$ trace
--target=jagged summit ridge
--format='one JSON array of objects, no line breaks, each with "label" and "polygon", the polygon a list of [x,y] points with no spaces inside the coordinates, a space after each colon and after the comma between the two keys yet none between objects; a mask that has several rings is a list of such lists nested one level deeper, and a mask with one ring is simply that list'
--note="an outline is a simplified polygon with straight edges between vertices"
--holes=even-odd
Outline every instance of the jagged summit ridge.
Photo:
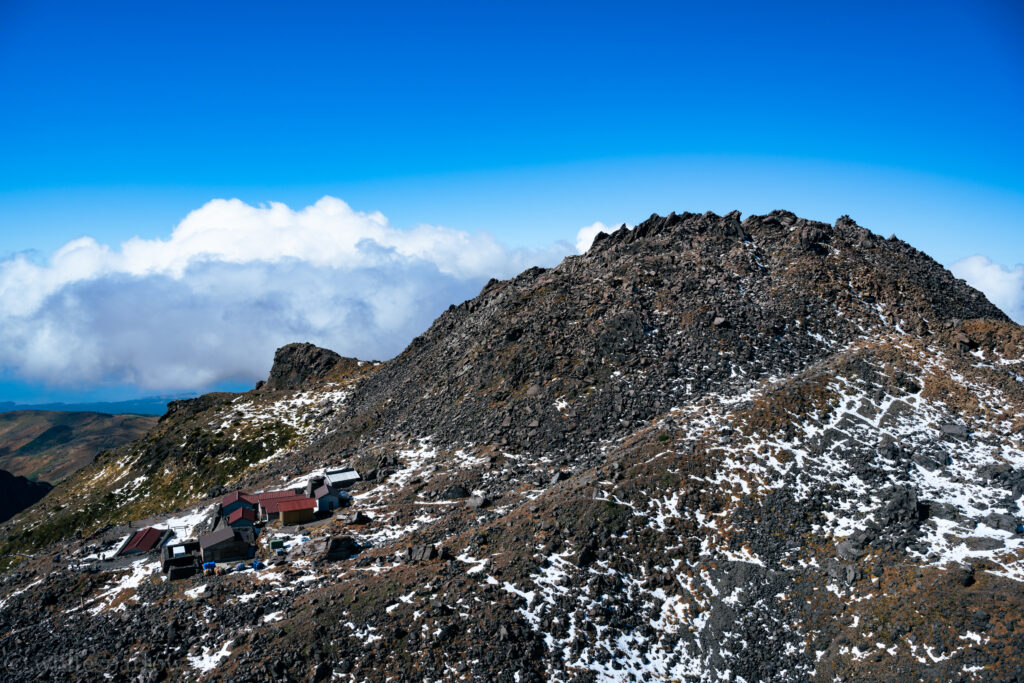
[{"label": "jagged summit ridge", "polygon": [[762,232],[781,224],[797,234],[796,240],[806,247],[821,244],[829,239],[833,230],[858,236],[860,245],[869,247],[872,241],[880,238],[858,224],[847,215],[843,215],[832,225],[819,221],[802,218],[789,211],[777,210],[763,216],[751,216],[741,222],[742,212],[735,210],[722,216],[710,211],[700,214],[686,212],[679,214],[673,212],[665,216],[654,214],[631,230],[623,224],[614,233],[599,233],[591,246],[600,245],[604,248],[620,243],[627,243],[671,232],[687,234],[715,233],[730,238],[745,240],[751,239],[751,231]]},{"label": "jagged summit ridge", "polygon": [[655,215],[632,230],[620,229],[597,242],[585,255],[569,257],[554,269],[533,268],[508,281],[490,281],[476,298],[448,310],[402,353],[370,378],[350,406],[358,421],[350,425],[339,415],[339,435],[363,430],[367,412],[391,434],[431,433],[454,442],[469,440],[522,449],[570,447],[628,432],[633,426],[710,389],[738,391],[771,374],[784,375],[817,361],[856,338],[902,330],[925,336],[965,319],[1007,320],[1003,313],[929,257],[899,240],[880,238],[844,216],[832,226],[780,211],[740,220],[740,213]]},{"label": "jagged summit ridge", "polygon": [[[709,212],[702,214],[686,212],[682,214],[671,213],[664,217],[654,214],[631,230],[623,224],[614,233],[599,233],[593,241],[592,248],[596,245],[608,246],[619,243],[627,243],[653,236],[659,235],[674,229],[695,233],[716,231],[723,235],[740,239],[748,239],[749,235],[744,230],[740,220],[741,213],[737,210],[722,216]],[[789,212],[776,212],[782,214]]]}]

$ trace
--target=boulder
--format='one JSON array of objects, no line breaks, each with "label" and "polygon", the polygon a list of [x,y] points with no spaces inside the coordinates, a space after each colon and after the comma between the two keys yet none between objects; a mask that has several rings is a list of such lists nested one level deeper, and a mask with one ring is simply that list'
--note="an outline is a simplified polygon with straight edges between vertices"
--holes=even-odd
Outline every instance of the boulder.
[{"label": "boulder", "polygon": [[1007,514],[994,513],[987,516],[984,521],[986,525],[996,529],[1013,533],[1018,533],[1021,525],[1013,515]]},{"label": "boulder", "polygon": [[952,570],[952,574],[957,582],[964,587],[971,587],[975,582],[975,571],[973,566],[969,564],[959,564]]},{"label": "boulder", "polygon": [[847,539],[839,543],[836,550],[838,556],[845,560],[852,561],[856,561],[865,554],[864,550],[851,540]]},{"label": "boulder", "polygon": [[940,429],[943,435],[963,437],[968,436],[968,430],[966,426],[957,424],[941,424]]},{"label": "boulder", "polygon": [[453,500],[467,498],[472,494],[464,486],[458,485],[452,485],[445,489],[441,494],[441,498],[445,500]]},{"label": "boulder", "polygon": [[270,390],[278,390],[297,389],[312,381],[323,379],[343,361],[343,357],[333,351],[319,347],[309,343],[292,343],[277,349],[269,376],[263,388]]},{"label": "boulder", "polygon": [[564,470],[557,470],[552,476],[550,480],[549,485],[554,485],[562,481],[564,481],[570,478],[570,473]]},{"label": "boulder", "polygon": [[597,557],[593,549],[588,546],[583,548],[579,553],[577,553],[573,559],[574,564],[578,567],[583,568],[588,566],[594,562],[597,558]]},{"label": "boulder", "polygon": [[424,562],[439,558],[439,555],[435,546],[431,545],[419,545],[408,547],[399,553],[399,558],[402,562],[409,563]]},{"label": "boulder", "polygon": [[334,561],[346,560],[358,554],[363,548],[351,536],[343,536],[339,537],[331,537],[326,541],[323,553],[323,559]]},{"label": "boulder", "polygon": [[367,514],[361,511],[354,511],[345,516],[344,519],[345,523],[351,525],[361,525],[369,523],[371,519]]},{"label": "boulder", "polygon": [[467,508],[477,510],[482,509],[490,505],[490,500],[484,496],[474,496],[467,499],[465,504]]}]

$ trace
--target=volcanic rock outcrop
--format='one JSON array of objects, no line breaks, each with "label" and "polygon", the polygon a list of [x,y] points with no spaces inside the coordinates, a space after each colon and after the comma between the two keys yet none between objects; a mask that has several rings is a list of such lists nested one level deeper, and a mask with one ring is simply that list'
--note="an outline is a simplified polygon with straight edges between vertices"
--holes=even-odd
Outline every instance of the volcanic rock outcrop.
[{"label": "volcanic rock outcrop", "polygon": [[[691,401],[709,391],[724,392],[773,375],[781,377],[821,360],[852,339],[898,328],[925,337],[960,320],[979,318],[1006,321],[1006,316],[979,294],[924,254],[901,241],[880,239],[845,216],[832,226],[778,211],[739,222],[739,213],[655,216],[633,228],[600,235],[587,255],[570,257],[552,270],[532,269],[507,282],[491,281],[477,298],[451,308],[397,357],[368,379],[346,407],[355,424],[339,424],[341,441],[373,417],[377,434],[430,435],[453,442],[493,443],[515,449],[569,449],[626,433],[672,406]],[[632,374],[628,388],[613,378]]]},{"label": "volcanic rock outcrop", "polygon": [[[843,216],[833,226],[778,211],[763,216],[672,214],[598,236],[589,252],[505,281],[490,281],[476,298],[452,307],[395,359],[365,364],[307,344],[282,348],[266,383],[249,393],[211,395],[175,404],[147,437],[102,456],[0,530],[0,554],[14,558],[0,585],[0,673],[5,680],[113,677],[139,680],[768,681],[1009,681],[1024,680],[1024,329],[926,255],[895,238],[882,239]],[[351,510],[286,537],[291,544],[349,538],[352,557],[266,556],[269,568],[165,582],[146,558],[117,566],[98,558],[132,520],[192,531],[213,503],[206,495],[304,486],[340,466],[358,469]]]}]

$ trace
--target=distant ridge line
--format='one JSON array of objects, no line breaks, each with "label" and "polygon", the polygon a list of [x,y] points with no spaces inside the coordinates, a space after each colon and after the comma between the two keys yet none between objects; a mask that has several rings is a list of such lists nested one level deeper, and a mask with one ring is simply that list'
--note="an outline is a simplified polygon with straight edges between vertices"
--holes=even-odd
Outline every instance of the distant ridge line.
[{"label": "distant ridge line", "polygon": [[195,396],[190,394],[185,395],[162,397],[152,397],[116,402],[101,402],[67,403],[60,402],[40,404],[22,404],[9,401],[0,401],[0,413],[19,411],[89,412],[111,414],[163,415],[166,411],[169,402]]}]

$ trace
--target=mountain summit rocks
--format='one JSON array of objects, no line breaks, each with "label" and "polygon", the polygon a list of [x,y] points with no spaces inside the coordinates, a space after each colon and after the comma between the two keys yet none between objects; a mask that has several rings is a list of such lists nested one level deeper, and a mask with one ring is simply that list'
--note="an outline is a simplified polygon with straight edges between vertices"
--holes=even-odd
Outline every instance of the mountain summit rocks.
[{"label": "mountain summit rocks", "polygon": [[446,311],[423,336],[369,379],[339,417],[341,435],[354,431],[344,420],[347,414],[362,422],[371,411],[382,433],[430,434],[453,443],[466,440],[520,450],[562,449],[624,434],[675,404],[772,375],[784,375],[816,362],[857,337],[901,329],[926,335],[958,320],[977,318],[1007,321],[1003,313],[929,257],[899,240],[882,240],[844,216],[832,226],[780,211],[739,221],[739,213],[653,216],[631,230],[622,228],[596,241],[587,254],[568,258],[552,270],[532,269],[509,281],[489,283],[478,297]]},{"label": "mountain summit rocks", "polygon": [[[213,394],[175,404],[147,437],[98,458],[0,530],[0,551],[13,566],[0,583],[0,674],[6,680],[112,677],[127,680],[261,680],[644,681],[1021,680],[1024,663],[1024,330],[929,257],[896,238],[882,239],[844,216],[831,225],[776,211],[765,216],[674,213],[598,236],[588,253],[486,285],[477,297],[447,310],[399,356],[385,363],[358,362],[306,343],[280,348],[266,384],[243,394]],[[204,492],[304,487],[331,468],[355,467],[351,510],[285,535],[289,543],[321,549],[332,538],[347,538],[359,554],[311,561],[298,550],[283,558],[262,551],[269,568],[162,582],[146,558],[93,573],[76,569],[125,536],[128,521],[188,528],[210,508]]]},{"label": "mountain summit rocks", "polygon": [[273,364],[264,387],[269,390],[297,389],[312,381],[323,379],[343,361],[342,356],[330,350],[319,347],[309,343],[293,343],[280,348],[275,352]]}]

